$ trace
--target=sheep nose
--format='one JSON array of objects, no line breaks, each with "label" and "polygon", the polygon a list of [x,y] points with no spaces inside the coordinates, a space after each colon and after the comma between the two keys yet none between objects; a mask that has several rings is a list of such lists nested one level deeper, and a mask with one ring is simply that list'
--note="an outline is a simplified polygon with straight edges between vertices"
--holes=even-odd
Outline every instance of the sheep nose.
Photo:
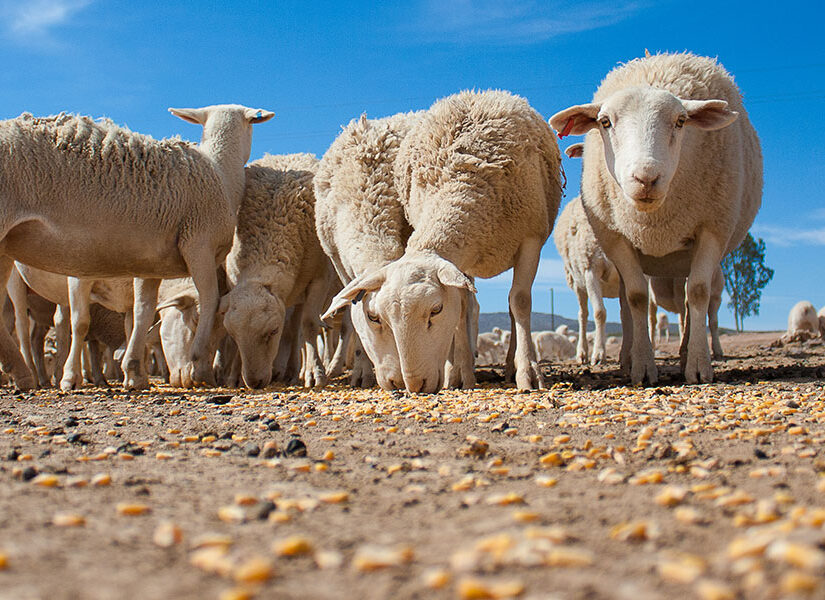
[{"label": "sheep nose", "polygon": [[660,180],[660,174],[658,169],[653,165],[645,164],[635,166],[631,174],[633,181],[647,189],[651,189]]}]

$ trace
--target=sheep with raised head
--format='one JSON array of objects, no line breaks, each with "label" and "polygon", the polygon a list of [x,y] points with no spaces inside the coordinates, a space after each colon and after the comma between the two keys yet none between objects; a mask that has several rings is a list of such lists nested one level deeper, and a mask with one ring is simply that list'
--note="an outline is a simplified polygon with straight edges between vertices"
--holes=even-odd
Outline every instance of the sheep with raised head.
[{"label": "sheep with raised head", "polygon": [[[364,314],[356,323],[365,346],[373,361],[380,359],[384,346],[398,349],[394,388],[402,384],[411,392],[434,392],[457,378],[465,388],[474,385],[472,353],[469,349],[469,294],[476,292],[472,277],[492,277],[514,266],[513,283],[509,296],[514,332],[512,353],[517,387],[525,390],[545,387],[530,334],[531,288],[538,264],[540,249],[550,234],[561,196],[559,149],[548,126],[524,99],[504,91],[466,92],[437,101],[403,139],[395,164],[396,184],[403,209],[412,230],[402,256],[379,269],[374,268],[348,283],[332,303],[333,309],[359,299],[353,312]],[[452,352],[451,370],[445,365]]]},{"label": "sheep with raised head", "polygon": [[312,154],[268,155],[248,165],[246,190],[240,207],[234,242],[226,261],[227,279],[231,290],[221,301],[220,309],[226,330],[236,343],[241,359],[241,373],[244,383],[251,388],[261,388],[271,383],[273,363],[277,355],[284,326],[286,309],[299,304],[299,344],[305,354],[304,384],[308,387],[322,387],[326,382],[325,369],[317,348],[317,334],[320,329],[319,315],[323,310],[334,275],[331,266],[320,245],[315,228],[315,199],[312,182],[319,162]]},{"label": "sheep with raised head", "polygon": [[[558,251],[563,261],[566,280],[568,285],[576,294],[578,301],[579,332],[586,332],[588,316],[588,299],[593,307],[593,317],[595,325],[595,336],[592,351],[589,356],[590,363],[594,365],[605,360],[605,340],[606,312],[603,299],[617,297],[619,293],[619,275],[615,267],[603,252],[587,219],[580,197],[576,197],[567,204],[559,216],[553,236]],[[588,362],[588,340],[586,335],[578,335],[576,357],[581,364]],[[571,155],[569,147],[567,153]]]},{"label": "sheep with raised head", "polygon": [[713,373],[705,330],[713,276],[723,257],[742,242],[762,202],[762,158],[758,138],[749,120],[738,89],[729,73],[715,60],[686,53],[655,55],[630,61],[614,69],[604,79],[590,104],[574,106],[555,114],[549,122],[562,134],[586,135],[583,160],[582,201],[590,223],[605,254],[620,271],[623,289],[621,296],[624,337],[632,336],[622,350],[622,363],[633,383],[657,382],[657,371],[647,328],[648,284],[645,275],[687,278],[688,310],[682,369],[688,383],[712,381]]},{"label": "sheep with raised head", "polygon": [[[344,285],[375,272],[403,255],[411,229],[404,215],[395,184],[393,167],[401,141],[421,117],[421,113],[404,113],[380,119],[367,119],[365,115],[348,123],[324,155],[314,180],[316,200],[316,227],[319,240]],[[362,302],[349,310],[355,333],[355,352],[351,384],[366,386],[372,385],[377,377],[379,385],[387,390],[403,385],[397,350],[393,342],[385,343],[378,336],[373,340],[370,330],[375,324],[369,320]],[[350,301],[337,305],[333,302],[324,320]],[[371,347],[368,358],[365,354],[363,343],[379,343]],[[375,374],[370,359],[375,365]]]},{"label": "sheep with raised head", "polygon": [[[212,369],[204,353],[219,301],[214,269],[231,248],[236,213],[245,189],[244,166],[251,150],[252,124],[269,120],[274,113],[235,105],[219,105],[196,109],[169,109],[176,116],[203,127],[202,141],[197,146],[178,139],[155,140],[106,121],[64,114],[40,119],[27,114],[0,123],[0,193],[4,197],[0,214],[0,240],[3,249],[0,264],[0,289],[4,290],[15,259],[34,267],[82,278],[135,277],[134,327],[123,361],[127,387],[142,388],[149,384],[143,357],[146,334],[153,321],[160,279],[191,274],[200,292],[202,312],[186,375],[187,383],[205,380]],[[0,327],[0,358],[10,367],[19,388],[33,386],[32,375],[5,329]]]},{"label": "sheep with raised head", "polygon": [[[789,340],[797,339],[802,341],[820,335],[820,317],[812,303],[808,301],[800,301],[792,307],[788,317],[788,326],[785,338]],[[825,312],[821,311],[819,312],[825,316]]]}]

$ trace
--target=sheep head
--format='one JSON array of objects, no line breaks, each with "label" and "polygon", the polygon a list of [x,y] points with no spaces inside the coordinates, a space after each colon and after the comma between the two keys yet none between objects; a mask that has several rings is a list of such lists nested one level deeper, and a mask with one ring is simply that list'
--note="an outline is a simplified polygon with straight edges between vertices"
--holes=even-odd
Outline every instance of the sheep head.
[{"label": "sheep head", "polygon": [[409,253],[374,272],[365,274],[352,281],[334,298],[324,320],[352,301],[352,321],[367,353],[374,365],[378,382],[384,390],[405,387],[410,392],[434,393],[442,387],[445,364],[457,327],[465,324],[459,322],[466,293],[476,291],[471,279],[461,272],[455,265],[433,253]]},{"label": "sheep head", "polygon": [[605,162],[609,172],[621,189],[625,200],[640,212],[651,212],[659,208],[666,198],[670,184],[676,173],[687,127],[708,131],[724,128],[736,120],[738,113],[728,109],[728,103],[722,100],[683,100],[666,91],[651,87],[641,86],[627,88],[616,92],[602,102],[569,107],[550,118],[550,125],[563,134],[581,135],[597,128],[603,141]]},{"label": "sheep head", "polygon": [[222,298],[218,314],[223,316],[224,327],[236,343],[242,362],[242,379],[249,388],[262,388],[269,384],[272,377],[272,366],[278,351],[286,312],[284,302],[265,285],[257,282],[246,282],[237,286]]}]

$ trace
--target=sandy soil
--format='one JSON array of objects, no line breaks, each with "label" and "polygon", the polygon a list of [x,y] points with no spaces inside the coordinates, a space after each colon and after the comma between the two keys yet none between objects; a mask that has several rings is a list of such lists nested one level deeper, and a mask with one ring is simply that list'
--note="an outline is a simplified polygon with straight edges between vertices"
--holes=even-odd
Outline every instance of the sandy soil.
[{"label": "sandy soil", "polygon": [[819,340],[768,348],[778,333],[726,336],[721,340],[730,359],[716,364],[717,384],[682,386],[672,342],[661,359],[662,385],[654,388],[626,388],[615,363],[584,370],[573,364],[547,366],[551,390],[521,395],[501,383],[498,370],[484,370],[481,389],[424,396],[351,389],[339,384],[314,394],[295,388],[251,392],[174,390],[160,384],[147,394],[88,388],[72,395],[49,390],[17,395],[7,388],[0,398],[0,599],[377,598],[475,598],[588,599],[825,597],[825,457],[820,449],[825,438],[825,349]]}]

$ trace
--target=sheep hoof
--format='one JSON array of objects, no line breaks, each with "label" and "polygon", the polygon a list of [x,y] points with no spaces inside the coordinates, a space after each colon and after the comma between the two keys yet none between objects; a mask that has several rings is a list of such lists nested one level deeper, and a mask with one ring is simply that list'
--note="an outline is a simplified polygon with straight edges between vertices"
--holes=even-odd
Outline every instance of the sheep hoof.
[{"label": "sheep hoof", "polygon": [[536,362],[530,362],[527,368],[518,369],[516,373],[516,384],[519,391],[529,391],[539,389],[546,389],[544,379],[540,368]]},{"label": "sheep hoof", "polygon": [[705,355],[700,355],[697,357],[691,356],[689,352],[685,373],[685,379],[688,384],[709,383],[713,382],[713,371],[709,356],[706,351]]},{"label": "sheep hoof", "polygon": [[16,386],[18,390],[25,392],[33,389],[37,387],[34,378],[30,375],[25,375],[21,377],[15,377],[14,381]]},{"label": "sheep hoof", "polygon": [[652,354],[645,360],[633,360],[631,367],[631,381],[632,385],[642,385],[646,379],[651,386],[658,382],[658,374]]},{"label": "sheep hoof", "polygon": [[129,390],[141,390],[149,388],[149,383],[148,376],[144,375],[133,374],[129,374],[124,385],[125,388]]},{"label": "sheep hoof", "polygon": [[60,382],[60,389],[65,392],[74,390],[79,389],[82,385],[82,375],[75,376],[69,373],[64,373],[64,375]]}]

